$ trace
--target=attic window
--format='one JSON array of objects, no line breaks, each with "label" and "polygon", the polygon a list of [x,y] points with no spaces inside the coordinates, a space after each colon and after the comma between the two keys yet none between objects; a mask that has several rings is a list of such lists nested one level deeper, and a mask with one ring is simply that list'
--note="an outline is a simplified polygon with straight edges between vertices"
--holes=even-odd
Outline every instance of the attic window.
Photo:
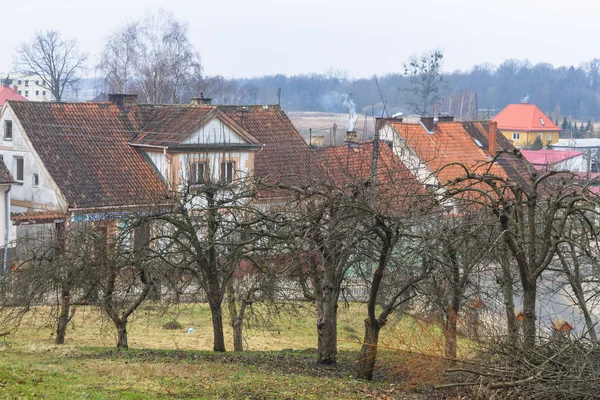
[{"label": "attic window", "polygon": [[207,162],[194,162],[190,164],[190,183],[195,184],[203,184],[207,182],[208,173]]},{"label": "attic window", "polygon": [[545,126],[545,122],[544,122],[543,118],[540,117],[539,119],[542,126]]},{"label": "attic window", "polygon": [[474,139],[474,141],[477,145],[478,147],[483,148],[483,146],[481,142],[477,139]]},{"label": "attic window", "polygon": [[36,173],[34,173],[33,176],[33,187],[38,187],[39,185],[39,175]]},{"label": "attic window", "polygon": [[15,173],[15,179],[18,183],[23,181],[24,173],[24,161],[23,157],[13,157],[13,165]]},{"label": "attic window", "polygon": [[12,121],[10,120],[5,120],[4,123],[4,140],[12,140],[13,136],[12,131]]},{"label": "attic window", "polygon": [[222,162],[221,164],[220,175],[220,179],[221,183],[233,183],[234,179],[235,169],[235,163],[230,161],[231,162]]}]

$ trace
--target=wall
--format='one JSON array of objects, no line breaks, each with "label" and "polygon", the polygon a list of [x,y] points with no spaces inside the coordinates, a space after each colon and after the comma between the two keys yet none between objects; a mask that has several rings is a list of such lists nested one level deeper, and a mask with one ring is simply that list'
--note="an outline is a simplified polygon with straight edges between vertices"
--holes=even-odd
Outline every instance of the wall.
[{"label": "wall", "polygon": [[[520,148],[527,147],[533,144],[538,136],[541,134],[542,143],[545,146],[559,142],[559,132],[554,131],[552,132],[538,132],[516,131],[508,131],[502,130],[501,132],[506,138],[512,142],[515,147]],[[513,140],[513,133],[517,133],[521,135],[519,140]],[[551,138],[548,144],[548,134]]]},{"label": "wall", "polygon": [[[12,185],[11,194],[11,212],[20,213],[33,210],[62,209],[59,191],[39,159],[28,139],[23,136],[21,126],[8,105],[4,107],[0,120],[0,152],[7,167],[16,179],[16,170],[15,157],[23,157],[24,165],[23,182]],[[5,120],[12,120],[12,140],[4,140]],[[38,173],[39,183],[37,187],[33,186],[33,173]]]}]

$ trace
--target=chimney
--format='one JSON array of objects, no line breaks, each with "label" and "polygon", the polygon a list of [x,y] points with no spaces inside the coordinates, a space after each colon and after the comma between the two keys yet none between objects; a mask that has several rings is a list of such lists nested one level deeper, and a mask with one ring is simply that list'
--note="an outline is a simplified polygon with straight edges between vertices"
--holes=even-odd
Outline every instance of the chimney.
[{"label": "chimney", "polygon": [[438,122],[452,122],[454,121],[454,117],[452,114],[448,113],[439,113],[438,116]]},{"label": "chimney", "polygon": [[323,147],[324,145],[324,139],[325,139],[324,135],[319,135],[315,136],[312,136],[311,141],[311,145],[315,147]]},{"label": "chimney", "polygon": [[190,99],[192,105],[211,105],[212,98],[204,97],[203,92],[200,93],[200,94],[200,97],[195,97]]},{"label": "chimney", "polygon": [[497,130],[497,122],[493,121],[490,121],[488,131],[489,129],[488,146],[488,152],[490,156],[494,157],[496,156]]},{"label": "chimney", "polygon": [[402,123],[403,119],[402,116],[399,116],[395,115],[390,118],[388,116],[387,118],[383,117],[375,117],[376,123],[376,131],[378,131],[385,126],[386,123],[391,122],[395,122]]},{"label": "chimney", "polygon": [[347,144],[350,143],[358,143],[358,136],[356,131],[352,130],[353,131],[347,131],[346,134],[346,138],[345,140]]},{"label": "chimney", "polygon": [[434,133],[434,117],[422,117],[421,116],[420,121],[423,126],[428,132],[429,133]]},{"label": "chimney", "polygon": [[119,106],[131,104],[135,104],[137,101],[137,94],[132,94],[114,93],[110,94],[110,93],[106,96],[108,96],[108,102],[112,103]]},{"label": "chimney", "polygon": [[13,85],[13,88],[12,88],[15,93],[19,92],[18,91],[18,87],[15,85]]}]

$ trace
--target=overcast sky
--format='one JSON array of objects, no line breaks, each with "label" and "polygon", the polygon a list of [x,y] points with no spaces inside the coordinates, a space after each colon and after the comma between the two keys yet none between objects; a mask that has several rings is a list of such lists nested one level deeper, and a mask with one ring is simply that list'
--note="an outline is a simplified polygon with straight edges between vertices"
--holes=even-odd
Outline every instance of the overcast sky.
[{"label": "overcast sky", "polygon": [[82,51],[89,53],[91,66],[96,60],[105,36],[127,21],[141,18],[147,10],[166,9],[189,24],[189,37],[200,53],[206,75],[222,74],[226,77],[247,77],[278,73],[291,74],[316,72],[321,73],[333,68],[346,70],[351,77],[363,77],[401,71],[403,62],[413,54],[436,48],[445,53],[444,70],[466,69],[484,62],[498,64],[507,59],[529,59],[532,63],[547,62],[556,65],[576,65],[600,56],[600,27],[598,20],[600,13],[600,2],[593,0],[411,0],[170,0],[103,0],[97,1],[75,0],[27,0],[10,2],[10,7],[2,7],[0,71],[10,70],[17,45],[31,38],[37,29],[56,29],[67,38],[76,38]]}]

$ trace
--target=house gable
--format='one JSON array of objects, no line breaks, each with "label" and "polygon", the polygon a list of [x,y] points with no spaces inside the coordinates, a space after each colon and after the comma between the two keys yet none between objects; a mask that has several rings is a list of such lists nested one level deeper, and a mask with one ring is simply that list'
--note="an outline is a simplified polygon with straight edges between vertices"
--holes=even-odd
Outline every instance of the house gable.
[{"label": "house gable", "polygon": [[[0,150],[4,163],[17,183],[11,188],[11,212],[18,213],[40,210],[60,210],[65,211],[68,207],[68,202],[39,156],[16,114],[11,106],[11,102],[7,102],[0,115],[0,135],[1,145]],[[23,171],[23,181],[17,181],[17,159],[22,159]],[[11,121],[12,133],[10,140],[5,136],[5,121]],[[34,175],[37,175],[37,182],[34,181]]]}]

